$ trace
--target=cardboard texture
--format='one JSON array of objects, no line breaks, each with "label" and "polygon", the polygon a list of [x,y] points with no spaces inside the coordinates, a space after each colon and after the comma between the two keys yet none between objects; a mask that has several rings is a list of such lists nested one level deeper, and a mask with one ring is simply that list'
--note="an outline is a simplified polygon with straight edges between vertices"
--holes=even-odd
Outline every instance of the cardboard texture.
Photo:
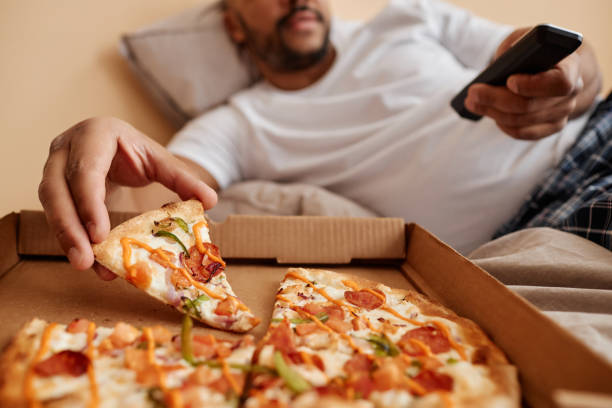
[{"label": "cardboard texture", "polygon": [[[612,406],[612,366],[496,280],[417,225],[404,226],[403,219],[358,219],[342,218],[233,216],[221,224],[211,224],[212,239],[221,249],[222,256],[228,261],[227,276],[236,293],[263,322],[251,332],[257,339],[266,332],[279,282],[285,274],[288,264],[315,266],[348,273],[379,281],[392,287],[416,289],[478,323],[505,352],[518,368],[524,397],[529,405],[537,407],[570,406]],[[66,263],[42,212],[25,211],[20,214],[9,214],[0,221],[0,347],[4,347],[20,326],[34,317],[66,323],[77,317],[88,318],[100,325],[112,326],[120,320],[139,326],[163,323],[178,332],[181,318],[178,312],[160,303],[121,279],[104,283],[92,271],[76,272]],[[196,330],[226,337],[237,336],[198,325]],[[112,225],[128,218],[131,214],[111,214]],[[562,389],[581,392],[555,394]],[[566,395],[565,400],[555,399],[554,395]],[[585,393],[605,394],[594,396]]]}]

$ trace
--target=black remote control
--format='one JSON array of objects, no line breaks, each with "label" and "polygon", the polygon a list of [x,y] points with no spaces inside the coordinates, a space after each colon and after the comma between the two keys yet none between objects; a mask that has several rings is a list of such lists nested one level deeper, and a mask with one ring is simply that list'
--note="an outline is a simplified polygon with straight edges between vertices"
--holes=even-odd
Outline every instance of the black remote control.
[{"label": "black remote control", "polygon": [[484,83],[495,86],[505,85],[507,78],[511,75],[518,73],[534,74],[548,70],[577,49],[582,44],[582,34],[547,24],[543,24],[535,27],[527,33],[515,44],[494,61],[490,66],[483,71],[451,100],[451,105],[458,114],[464,118],[476,121],[482,118],[466,109],[464,105],[468,89],[473,83]]}]

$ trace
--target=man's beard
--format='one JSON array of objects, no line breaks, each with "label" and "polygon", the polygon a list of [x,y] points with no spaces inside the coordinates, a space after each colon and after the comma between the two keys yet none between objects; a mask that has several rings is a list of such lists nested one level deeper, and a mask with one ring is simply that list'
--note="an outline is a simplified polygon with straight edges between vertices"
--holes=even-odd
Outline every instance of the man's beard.
[{"label": "man's beard", "polygon": [[283,35],[283,30],[288,22],[295,13],[302,11],[309,11],[313,12],[320,23],[325,24],[324,18],[320,12],[306,6],[295,7],[277,22],[274,34],[264,38],[255,33],[239,15],[240,24],[247,35],[246,41],[249,48],[255,55],[277,71],[299,71],[315,65],[321,61],[328,53],[330,45],[330,31],[329,26],[327,26],[321,46],[317,49],[313,51],[305,53],[294,50],[285,42]]}]

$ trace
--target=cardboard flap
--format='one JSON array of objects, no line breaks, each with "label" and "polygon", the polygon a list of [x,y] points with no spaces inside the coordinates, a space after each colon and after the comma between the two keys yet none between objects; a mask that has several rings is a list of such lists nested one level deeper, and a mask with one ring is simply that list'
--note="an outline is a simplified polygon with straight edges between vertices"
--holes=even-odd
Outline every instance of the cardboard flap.
[{"label": "cardboard flap", "polygon": [[[45,215],[42,211],[36,211],[22,210],[19,215],[19,232],[18,251],[20,255],[49,256],[65,256],[54,234],[48,226]],[[131,213],[114,212],[110,214],[111,228],[130,218],[137,214]]]},{"label": "cardboard flap", "polygon": [[345,264],[354,259],[403,259],[405,252],[405,227],[403,219],[379,218],[317,217],[305,216],[282,217],[276,216],[240,216],[229,216],[224,223],[211,223],[212,241],[221,249],[223,257],[229,259],[273,259],[282,264],[292,263]]},{"label": "cardboard flap", "polygon": [[15,213],[11,213],[0,219],[0,278],[15,265],[19,262],[19,258],[17,250],[17,235],[19,220],[19,216]]},{"label": "cardboard flap", "polygon": [[429,296],[439,300],[458,314],[476,321],[483,329],[505,352],[511,362],[521,367],[520,374],[524,394],[533,406],[554,406],[552,393],[557,389],[571,389],[604,393],[610,393],[612,382],[612,365],[600,358],[590,349],[551,320],[538,312],[536,308],[513,292],[509,291],[503,284],[465,258],[460,258],[455,251],[417,225],[410,225],[406,262],[417,275],[411,277],[415,285]]}]

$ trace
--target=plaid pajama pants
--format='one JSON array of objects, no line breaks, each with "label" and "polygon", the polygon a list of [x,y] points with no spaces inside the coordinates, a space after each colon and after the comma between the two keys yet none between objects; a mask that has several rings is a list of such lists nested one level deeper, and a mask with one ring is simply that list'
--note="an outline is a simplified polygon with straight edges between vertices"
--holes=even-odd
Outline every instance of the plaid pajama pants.
[{"label": "plaid pajama pants", "polygon": [[515,216],[495,233],[494,238],[522,229],[532,227],[550,227],[576,234],[592,241],[612,251],[612,92],[608,97],[599,104],[589,119],[584,129],[560,163],[545,180],[534,190]]}]

